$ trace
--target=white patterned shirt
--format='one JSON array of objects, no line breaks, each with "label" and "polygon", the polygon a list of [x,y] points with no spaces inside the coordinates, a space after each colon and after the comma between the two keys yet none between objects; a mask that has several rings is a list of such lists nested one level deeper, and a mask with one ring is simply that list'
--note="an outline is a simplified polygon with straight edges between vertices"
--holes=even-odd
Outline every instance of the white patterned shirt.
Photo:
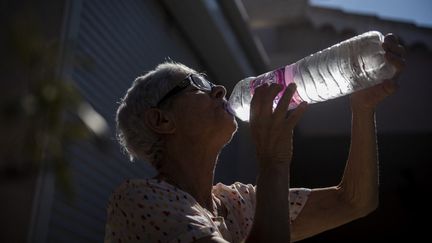
[{"label": "white patterned shirt", "polygon": [[[110,198],[108,205],[108,210],[105,238],[105,243],[138,242],[189,242],[212,235],[220,237],[230,242],[240,242],[245,240],[251,228],[254,216],[256,187],[250,184],[244,184],[237,182],[229,186],[219,183],[213,186],[212,195],[220,200],[226,210],[225,217],[219,216],[215,217],[207,210],[200,206],[190,194],[164,181],[155,179],[136,179],[134,180],[127,180],[116,189]],[[289,196],[290,204],[290,218],[292,222],[301,211],[307,200],[311,189],[299,188],[290,190]]]}]

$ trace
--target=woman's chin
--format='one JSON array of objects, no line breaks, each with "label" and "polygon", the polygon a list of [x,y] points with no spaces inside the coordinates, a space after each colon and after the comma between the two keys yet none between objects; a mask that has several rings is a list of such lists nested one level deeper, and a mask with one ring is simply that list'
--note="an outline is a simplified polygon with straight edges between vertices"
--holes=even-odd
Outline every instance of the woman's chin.
[{"label": "woman's chin", "polygon": [[228,113],[226,113],[226,125],[231,132],[231,133],[235,133],[237,131],[238,125],[236,118],[232,114]]},{"label": "woman's chin", "polygon": [[227,132],[229,137],[229,138],[227,142],[228,143],[229,143],[234,135],[237,131],[238,127],[238,124],[235,118],[231,121],[231,122],[229,131]]}]

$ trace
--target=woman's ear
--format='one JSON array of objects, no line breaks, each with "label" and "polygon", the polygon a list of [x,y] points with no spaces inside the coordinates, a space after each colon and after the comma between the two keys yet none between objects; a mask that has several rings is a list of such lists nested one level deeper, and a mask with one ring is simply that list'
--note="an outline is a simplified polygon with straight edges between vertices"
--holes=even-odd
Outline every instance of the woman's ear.
[{"label": "woman's ear", "polygon": [[162,134],[172,134],[175,130],[176,126],[175,125],[174,119],[172,118],[171,114],[167,112],[157,108],[150,108],[145,112],[144,117],[146,125],[152,130],[157,133]]}]

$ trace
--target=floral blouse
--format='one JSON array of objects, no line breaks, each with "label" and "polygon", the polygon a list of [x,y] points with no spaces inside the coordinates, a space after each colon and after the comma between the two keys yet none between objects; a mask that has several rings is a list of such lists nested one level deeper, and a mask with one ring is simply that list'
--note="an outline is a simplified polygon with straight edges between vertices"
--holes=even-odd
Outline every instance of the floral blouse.
[{"label": "floral blouse", "polygon": [[[200,206],[190,194],[164,181],[153,179],[138,179],[134,180],[127,180],[114,191],[108,203],[105,243],[138,242],[189,242],[212,235],[221,237],[230,242],[240,242],[245,240],[251,228],[254,216],[256,187],[250,184],[244,184],[237,182],[229,186],[219,183],[212,188],[213,196],[219,199],[226,209],[226,217],[219,216],[215,217],[207,210]],[[301,188],[299,189],[290,189],[289,197],[290,203],[290,218],[292,222],[301,211],[307,200],[311,189]]]}]

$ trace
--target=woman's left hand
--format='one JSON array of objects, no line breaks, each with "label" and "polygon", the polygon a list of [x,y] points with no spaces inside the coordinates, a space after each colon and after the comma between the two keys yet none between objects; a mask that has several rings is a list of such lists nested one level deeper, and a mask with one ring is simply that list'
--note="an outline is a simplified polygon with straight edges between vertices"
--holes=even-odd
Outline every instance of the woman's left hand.
[{"label": "woman's left hand", "polygon": [[392,80],[386,80],[379,84],[369,88],[356,92],[351,95],[351,106],[353,110],[369,111],[373,111],[380,102],[388,96],[394,93],[397,89],[397,85],[395,80],[403,69],[405,65],[405,48],[399,43],[398,39],[395,35],[391,34],[387,34],[384,39],[383,48],[386,52],[385,56],[390,63],[395,66],[397,70],[395,75]]}]

